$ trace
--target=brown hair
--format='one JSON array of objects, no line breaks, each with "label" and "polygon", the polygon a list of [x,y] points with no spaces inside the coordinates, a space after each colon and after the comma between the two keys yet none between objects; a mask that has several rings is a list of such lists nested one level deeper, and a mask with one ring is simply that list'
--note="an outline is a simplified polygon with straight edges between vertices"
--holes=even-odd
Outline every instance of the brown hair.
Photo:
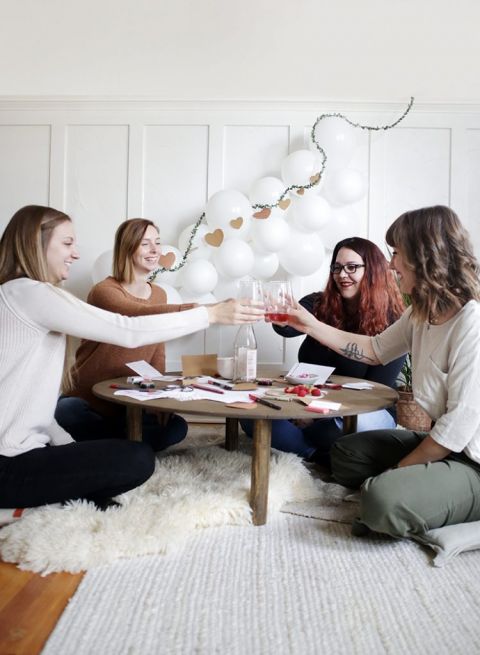
[{"label": "brown hair", "polygon": [[46,252],[54,229],[60,224],[71,219],[67,214],[49,207],[34,205],[29,205],[20,209],[13,215],[4,231],[0,241],[0,284],[22,277],[27,277],[38,281],[49,282]]},{"label": "brown hair", "polygon": [[387,230],[386,239],[389,246],[400,249],[406,264],[415,274],[415,284],[411,294],[412,314],[417,321],[427,321],[453,308],[459,309],[472,299],[480,300],[479,264],[474,254],[469,235],[454,211],[448,207],[439,205],[407,212],[401,215]]},{"label": "brown hair", "polygon": [[128,283],[132,282],[134,278],[133,263],[133,256],[140,244],[148,227],[153,226],[159,232],[158,228],[151,220],[140,218],[135,218],[124,221],[118,228],[115,235],[114,251],[113,256],[113,277],[119,282],[124,282]]},{"label": "brown hair", "polygon": [[331,265],[335,264],[338,252],[342,248],[351,249],[361,256],[365,267],[365,273],[359,284],[359,305],[353,317],[345,312],[345,303],[335,282],[331,273],[325,289],[314,308],[315,316],[320,320],[340,329],[372,336],[379,333],[400,317],[404,310],[403,299],[393,274],[385,257],[378,247],[371,241],[358,237],[351,237],[337,243],[332,254]]}]

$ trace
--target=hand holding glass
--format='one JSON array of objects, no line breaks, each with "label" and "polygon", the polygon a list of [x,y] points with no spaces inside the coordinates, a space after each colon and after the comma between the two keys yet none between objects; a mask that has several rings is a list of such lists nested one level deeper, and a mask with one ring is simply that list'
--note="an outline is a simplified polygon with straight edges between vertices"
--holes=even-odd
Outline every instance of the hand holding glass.
[{"label": "hand holding glass", "polygon": [[288,308],[293,306],[293,293],[290,281],[267,281],[264,285],[265,321],[279,324],[286,325],[288,321]]}]

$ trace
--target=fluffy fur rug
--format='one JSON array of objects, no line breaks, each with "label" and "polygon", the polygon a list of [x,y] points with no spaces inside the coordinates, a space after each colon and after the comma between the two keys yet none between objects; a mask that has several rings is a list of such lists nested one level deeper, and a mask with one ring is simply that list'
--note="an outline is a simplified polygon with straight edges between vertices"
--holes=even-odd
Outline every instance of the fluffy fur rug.
[{"label": "fluffy fur rug", "polygon": [[[18,563],[21,568],[45,574],[58,571],[77,572],[113,562],[118,559],[151,554],[165,554],[174,549],[178,549],[196,529],[224,525],[251,524],[251,512],[248,500],[250,487],[251,457],[243,452],[228,452],[215,446],[187,450],[159,457],[154,475],[144,485],[119,497],[122,506],[102,512],[97,510],[92,503],[77,501],[62,507],[44,507],[31,511],[22,519],[0,529],[0,555],[3,560]],[[318,487],[298,456],[272,451],[269,496],[269,523],[285,503],[306,501],[318,496]]]}]

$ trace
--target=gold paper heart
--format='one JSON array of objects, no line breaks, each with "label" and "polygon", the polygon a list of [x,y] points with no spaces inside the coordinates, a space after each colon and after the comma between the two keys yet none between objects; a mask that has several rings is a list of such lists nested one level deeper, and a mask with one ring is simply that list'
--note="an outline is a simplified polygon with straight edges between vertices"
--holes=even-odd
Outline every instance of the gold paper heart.
[{"label": "gold paper heart", "polygon": [[160,256],[159,259],[159,264],[161,267],[168,268],[166,269],[171,268],[174,263],[176,258],[175,253],[171,252],[168,253]]},{"label": "gold paper heart", "polygon": [[286,210],[289,206],[291,204],[291,200],[289,199],[285,199],[278,202],[278,206],[283,210]]},{"label": "gold paper heart", "polygon": [[238,217],[235,219],[230,220],[230,224],[232,228],[236,229],[240,229],[243,223],[243,219],[242,217]]},{"label": "gold paper heart", "polygon": [[221,229],[217,229],[212,233],[207,233],[204,238],[205,242],[211,246],[218,247],[222,244],[224,237],[223,231]]},{"label": "gold paper heart", "polygon": [[269,208],[265,208],[255,213],[254,212],[253,217],[257,219],[265,219],[269,217],[271,213],[271,209]]},{"label": "gold paper heart", "polygon": [[315,184],[319,182],[321,176],[319,172],[314,175],[310,177],[310,182],[313,184]]},{"label": "gold paper heart", "polygon": [[303,194],[304,196],[305,189],[303,188],[299,188],[301,189],[297,189],[297,194],[302,196]]}]

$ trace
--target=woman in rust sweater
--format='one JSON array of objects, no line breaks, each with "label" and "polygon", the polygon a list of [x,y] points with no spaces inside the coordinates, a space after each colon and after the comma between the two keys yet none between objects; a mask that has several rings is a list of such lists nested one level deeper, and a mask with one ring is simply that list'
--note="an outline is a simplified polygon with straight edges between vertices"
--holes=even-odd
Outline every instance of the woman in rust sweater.
[{"label": "woman in rust sweater", "polygon": [[[104,401],[94,396],[91,390],[94,384],[106,379],[129,375],[131,371],[125,366],[126,362],[145,360],[163,373],[165,366],[165,348],[163,343],[156,344],[130,349],[84,339],[77,351],[73,374],[73,387],[67,396],[62,396],[58,402],[55,417],[58,423],[77,441],[126,436],[126,407]],[[166,304],[167,298],[164,290],[148,281],[150,274],[158,267],[161,248],[158,228],[151,221],[144,219],[131,219],[122,223],[116,231],[113,259],[113,275],[92,287],[87,300],[89,304],[107,310],[129,316],[137,316],[181,311],[193,308],[193,304]],[[187,432],[187,422],[181,417],[174,414],[155,413],[143,410],[143,439],[155,450],[161,450],[184,439]]]}]

